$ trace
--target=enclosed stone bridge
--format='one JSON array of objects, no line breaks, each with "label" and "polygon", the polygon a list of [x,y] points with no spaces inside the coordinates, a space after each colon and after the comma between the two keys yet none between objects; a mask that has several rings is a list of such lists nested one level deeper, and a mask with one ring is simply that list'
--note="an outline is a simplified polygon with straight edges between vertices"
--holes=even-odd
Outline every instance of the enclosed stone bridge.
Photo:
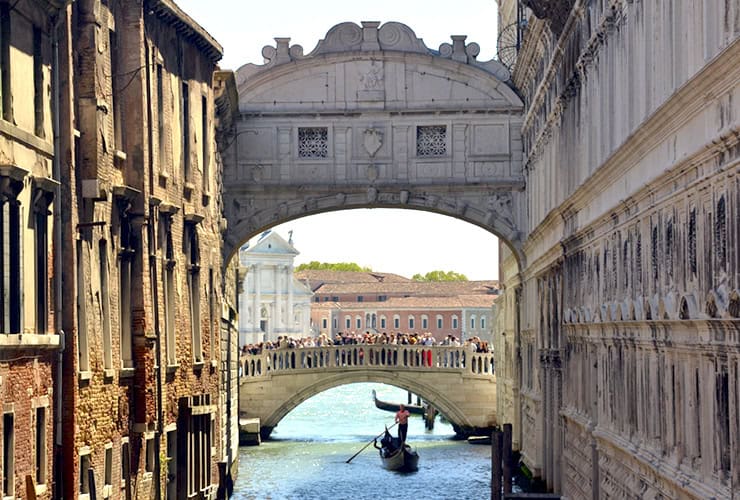
[{"label": "enclosed stone bridge", "polygon": [[521,100],[508,84],[509,71],[497,61],[478,61],[479,46],[458,36],[432,50],[407,26],[400,23],[363,22],[361,26],[350,22],[335,25],[308,55],[300,45],[289,45],[289,38],[276,38],[276,45],[264,47],[265,65],[244,64],[236,73],[236,120],[221,135],[223,142],[224,213],[227,223],[223,246],[227,260],[251,237],[268,228],[293,219],[329,211],[357,208],[408,208],[445,214],[480,226],[502,238],[519,258],[526,229],[525,182],[522,167]]},{"label": "enclosed stone bridge", "polygon": [[326,390],[337,386],[359,382],[378,382],[400,387],[418,395],[444,415],[451,423],[458,434],[465,435],[489,429],[497,424],[496,413],[496,380],[492,353],[472,353],[460,347],[387,345],[343,345],[311,348],[267,350],[260,354],[243,355],[240,360],[241,372],[239,398],[240,418],[260,418],[263,437],[267,437],[280,420],[302,402]]}]

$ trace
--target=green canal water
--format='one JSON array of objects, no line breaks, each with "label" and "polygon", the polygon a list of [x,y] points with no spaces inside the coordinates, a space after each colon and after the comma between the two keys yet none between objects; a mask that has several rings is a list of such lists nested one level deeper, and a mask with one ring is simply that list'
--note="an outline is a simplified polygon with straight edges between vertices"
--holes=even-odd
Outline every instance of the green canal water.
[{"label": "green canal water", "polygon": [[377,451],[370,445],[348,465],[346,461],[375,436],[393,423],[393,413],[376,409],[370,392],[375,388],[379,399],[396,402],[406,402],[407,391],[383,384],[362,383],[342,386],[324,392],[304,402],[283,419],[273,432],[270,440],[257,447],[241,447],[239,475],[235,485],[234,499],[352,499],[490,499],[490,446],[469,444],[465,441],[452,440],[454,433],[450,425],[437,420],[433,431],[426,430],[420,415],[410,417],[408,439],[420,454],[419,471],[403,474],[382,469]]}]

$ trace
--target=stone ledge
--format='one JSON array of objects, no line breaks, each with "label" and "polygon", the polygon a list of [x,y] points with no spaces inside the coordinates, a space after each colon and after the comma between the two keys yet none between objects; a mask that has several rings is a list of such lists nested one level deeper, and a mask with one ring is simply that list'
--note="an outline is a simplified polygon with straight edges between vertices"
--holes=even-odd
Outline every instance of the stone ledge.
[{"label": "stone ledge", "polygon": [[61,345],[60,336],[56,334],[0,334],[0,349],[7,348],[50,349],[59,349]]}]

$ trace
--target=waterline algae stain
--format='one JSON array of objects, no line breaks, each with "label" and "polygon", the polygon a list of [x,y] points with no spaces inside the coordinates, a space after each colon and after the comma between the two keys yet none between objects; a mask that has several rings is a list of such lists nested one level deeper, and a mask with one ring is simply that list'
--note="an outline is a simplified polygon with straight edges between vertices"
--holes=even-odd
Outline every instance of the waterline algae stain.
[{"label": "waterline algae stain", "polygon": [[450,425],[437,420],[433,431],[426,430],[421,416],[410,417],[408,439],[421,455],[418,472],[403,474],[383,469],[377,452],[371,445],[347,465],[346,461],[375,436],[394,423],[394,414],[375,408],[371,393],[374,388],[380,399],[397,402],[407,402],[407,392],[391,386],[371,383],[343,385],[324,392],[304,402],[283,419],[273,432],[270,440],[257,447],[240,448],[240,468],[233,498],[240,499],[392,499],[396,498],[433,499],[475,499],[490,498],[490,448],[486,446],[471,446],[465,441],[452,440],[454,433]]}]

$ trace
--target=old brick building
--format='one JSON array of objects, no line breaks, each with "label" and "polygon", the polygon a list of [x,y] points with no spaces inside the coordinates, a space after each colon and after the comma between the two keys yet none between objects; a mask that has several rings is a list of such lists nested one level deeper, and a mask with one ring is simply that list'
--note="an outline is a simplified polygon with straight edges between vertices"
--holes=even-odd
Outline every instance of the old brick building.
[{"label": "old brick building", "polygon": [[54,421],[59,414],[54,401],[60,389],[54,385],[54,368],[60,348],[64,343],[60,328],[59,275],[54,257],[59,255],[59,166],[58,145],[55,140],[53,124],[53,96],[57,88],[54,73],[56,27],[62,3],[53,1],[0,3],[0,384],[0,497],[51,498]]},{"label": "old brick building", "polygon": [[65,215],[63,222],[64,293],[63,326],[69,338],[63,361],[63,436],[58,495],[68,499],[95,494],[99,498],[213,498],[234,457],[226,427],[228,400],[219,389],[229,384],[228,348],[223,351],[220,339],[232,331],[228,323],[235,320],[222,291],[220,176],[220,162],[215,141],[217,112],[212,78],[222,51],[218,43],[169,0],[112,2],[93,0],[71,4],[67,32],[62,42],[62,94],[69,107],[61,109],[62,180]]}]

